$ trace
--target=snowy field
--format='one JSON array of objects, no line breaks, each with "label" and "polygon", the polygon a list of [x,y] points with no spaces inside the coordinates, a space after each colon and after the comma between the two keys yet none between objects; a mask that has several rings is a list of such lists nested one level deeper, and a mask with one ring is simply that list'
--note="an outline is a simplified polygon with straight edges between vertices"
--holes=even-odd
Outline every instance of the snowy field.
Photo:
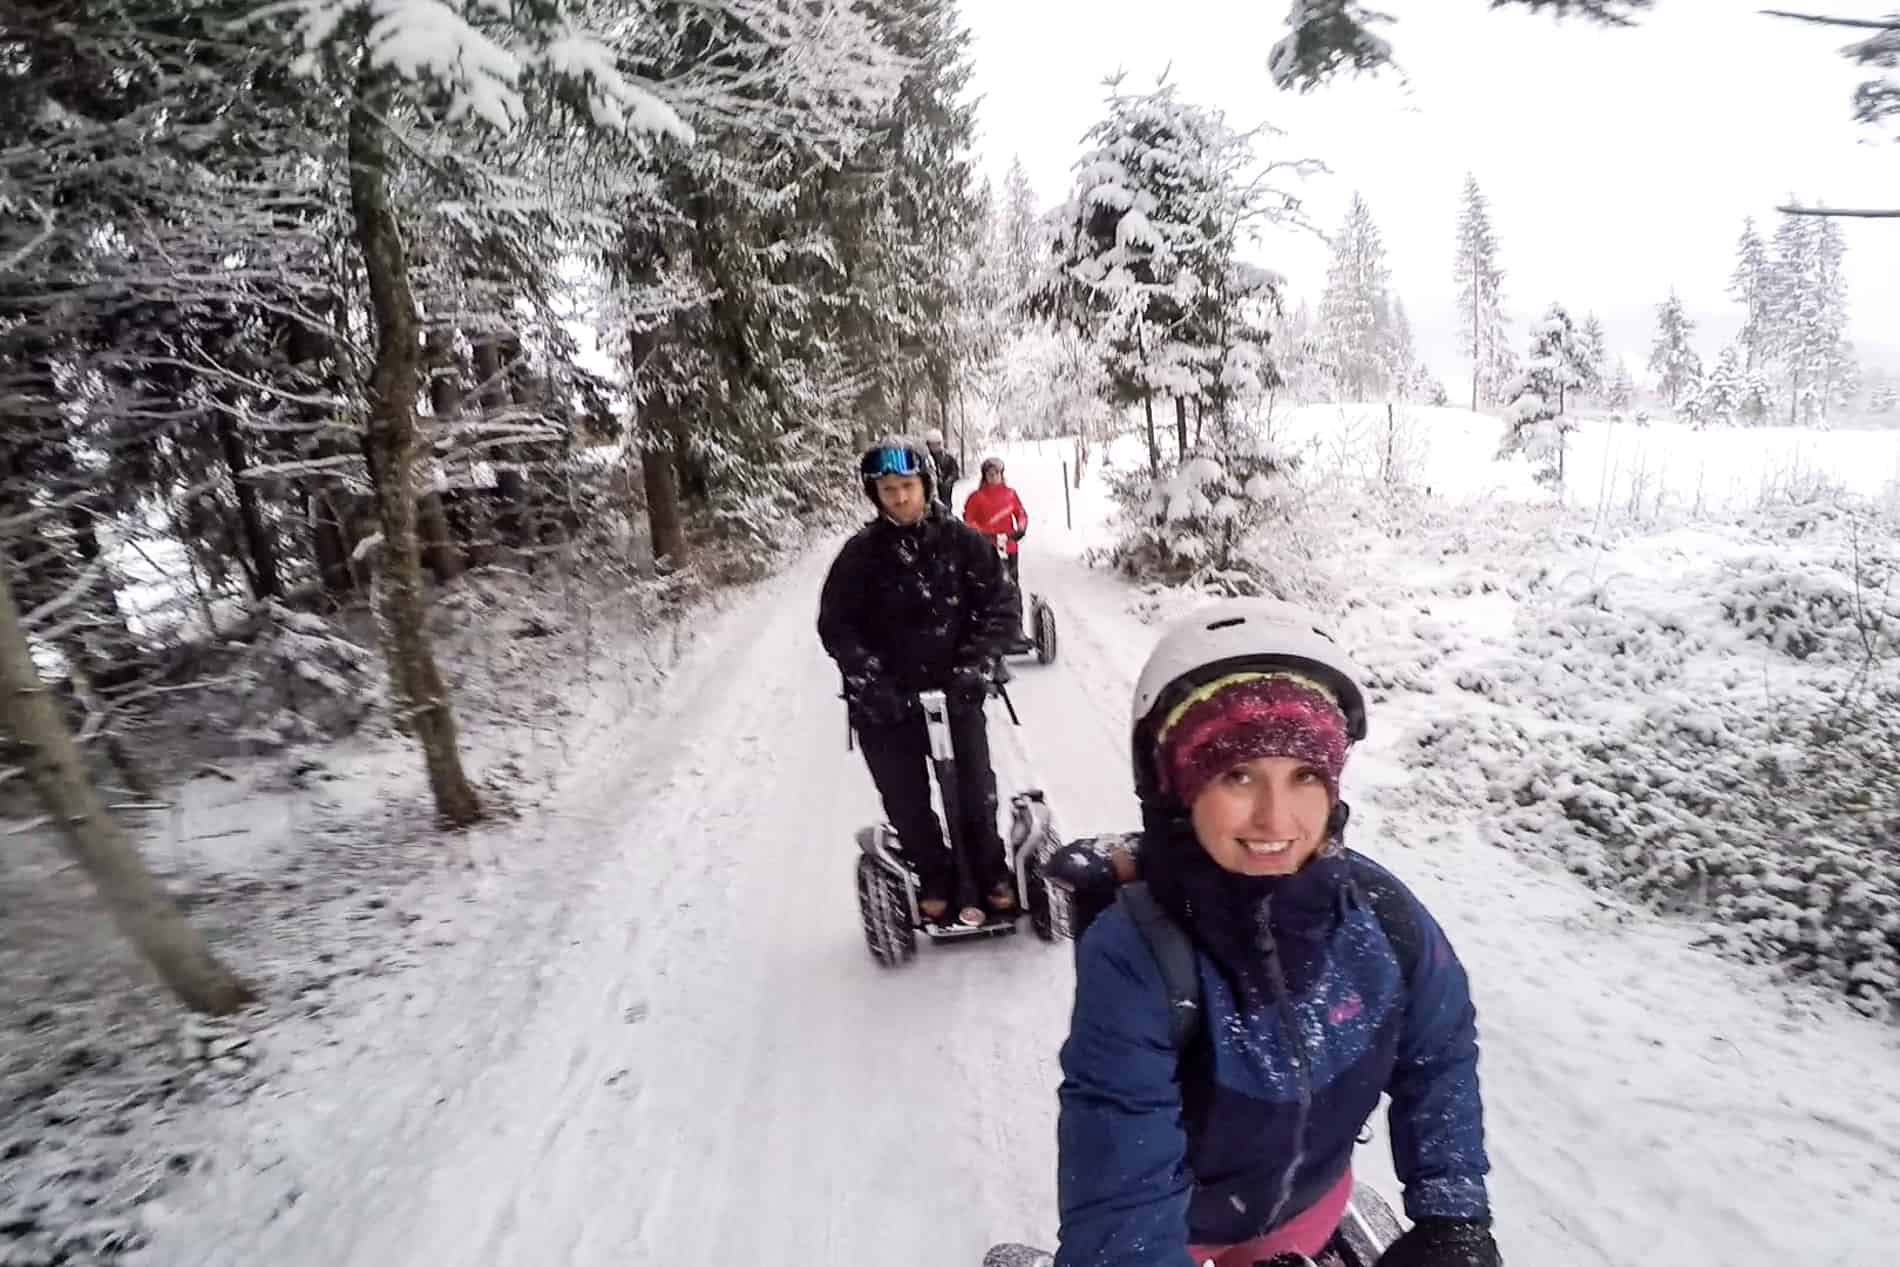
[{"label": "snowy field", "polygon": [[[273,785],[193,783],[179,831],[146,842],[167,872],[303,885],[274,908],[276,953],[249,962],[269,994],[269,1012],[175,1056],[202,1092],[140,1117],[130,1144],[158,1173],[104,1257],[148,1267],[751,1263],[971,1267],[991,1241],[1053,1237],[1056,1052],[1068,1019],[1070,951],[1030,940],[923,950],[905,970],[881,971],[864,952],[850,881],[852,830],[878,812],[812,628],[828,542],[791,569],[704,612],[677,656],[646,657],[640,631],[597,627],[592,671],[563,689],[559,660],[539,642],[502,644],[548,685],[537,706],[471,726],[475,769],[515,769],[518,814],[453,841],[420,830],[417,760],[393,739],[332,762],[324,813],[271,821]],[[1546,713],[1564,689],[1539,667],[1561,661],[1594,692],[1569,727],[1637,724],[1649,681],[1602,639],[1549,635],[1552,614],[1626,610],[1641,628],[1688,621],[1703,641],[1678,652],[1676,685],[1740,662],[1783,689],[1850,663],[1774,661],[1774,645],[1704,609],[1731,563],[1772,551],[1792,520],[1749,493],[1747,457],[1723,468],[1735,499],[1726,516],[1692,526],[1684,449],[1671,447],[1662,516],[1597,513],[1595,497],[1555,509],[1530,485],[1487,500],[1523,472],[1490,464],[1497,424],[1443,410],[1425,461],[1434,496],[1384,510],[1316,485],[1309,586],[1333,598],[1377,685],[1371,738],[1347,766],[1355,845],[1390,865],[1432,905],[1470,967],[1479,1014],[1499,1238],[1513,1264],[1886,1267],[1900,1234],[1900,1029],[1851,1008],[1836,984],[1715,952],[1704,917],[1665,918],[1586,865],[1600,854],[1568,817],[1500,828],[1511,787],[1503,721],[1581,753],[1582,741]],[[1023,727],[992,717],[1001,784],[1044,787],[1067,834],[1132,827],[1125,733],[1130,685],[1162,622],[1192,600],[1138,589],[1082,558],[1108,535],[1100,468],[1070,493],[1074,527],[1064,527],[1060,465],[1069,444],[1015,445],[1009,471],[1033,514],[1023,574],[1058,609],[1061,662],[1021,668],[1013,692]],[[1900,441],[1829,457],[1829,476],[1880,495]],[[1605,434],[1602,453],[1705,443],[1709,462],[1734,435],[1663,432]],[[38,1151],[83,1168],[98,1138],[33,1117]],[[1804,574],[1843,540],[1831,527],[1783,550],[1788,570]],[[1359,1154],[1362,1173],[1396,1196],[1382,1138]],[[343,859],[363,868],[350,892],[335,882]],[[236,1038],[226,1067],[208,1052]]]},{"label": "snowy field", "polygon": [[[1698,429],[1675,421],[1633,422],[1584,413],[1570,437],[1565,463],[1564,503],[1590,510],[1600,519],[1639,519],[1724,513],[1837,489],[1900,507],[1900,440],[1892,430],[1820,430],[1782,427]],[[1458,408],[1400,404],[1393,406],[1392,465],[1406,482],[1429,488],[1436,497],[1457,501],[1493,498],[1546,501],[1553,495],[1535,483],[1526,460],[1495,461],[1503,426],[1497,418]],[[1261,433],[1314,465],[1372,479],[1388,446],[1386,405],[1317,405],[1279,406]]]}]

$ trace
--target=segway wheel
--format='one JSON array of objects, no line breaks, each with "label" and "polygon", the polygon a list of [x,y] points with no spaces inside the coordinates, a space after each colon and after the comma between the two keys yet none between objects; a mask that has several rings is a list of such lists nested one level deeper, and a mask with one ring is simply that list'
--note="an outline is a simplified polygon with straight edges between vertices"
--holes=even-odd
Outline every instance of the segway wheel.
[{"label": "segway wheel", "polygon": [[1037,599],[1034,609],[1034,621],[1035,643],[1038,662],[1043,665],[1051,664],[1057,659],[1057,630],[1053,609],[1044,601]]},{"label": "segway wheel", "polygon": [[901,880],[871,858],[861,855],[857,861],[857,892],[863,929],[870,955],[884,967],[897,967],[912,958],[915,952],[915,933],[909,918],[909,907]]},{"label": "segway wheel", "polygon": [[1025,866],[1025,886],[1027,891],[1023,896],[1025,911],[1029,918],[1031,928],[1037,938],[1045,942],[1055,941],[1048,888],[1042,873],[1040,861],[1032,856]]}]

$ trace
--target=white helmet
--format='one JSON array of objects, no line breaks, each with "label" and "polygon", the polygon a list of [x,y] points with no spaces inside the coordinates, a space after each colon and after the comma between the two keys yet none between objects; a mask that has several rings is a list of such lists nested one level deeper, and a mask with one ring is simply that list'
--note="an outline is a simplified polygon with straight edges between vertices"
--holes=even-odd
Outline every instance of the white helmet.
[{"label": "white helmet", "polygon": [[927,431],[925,435],[926,444],[941,446],[944,442],[944,433],[939,429],[934,428]]},{"label": "white helmet", "polygon": [[1193,687],[1230,673],[1281,666],[1307,674],[1334,690],[1346,718],[1348,743],[1361,741],[1367,733],[1367,713],[1359,672],[1325,628],[1322,619],[1310,610],[1275,599],[1237,598],[1215,603],[1172,625],[1162,636],[1141,671],[1134,694],[1131,723],[1131,755],[1136,793],[1145,804],[1158,794],[1152,755],[1154,730],[1169,709]]}]

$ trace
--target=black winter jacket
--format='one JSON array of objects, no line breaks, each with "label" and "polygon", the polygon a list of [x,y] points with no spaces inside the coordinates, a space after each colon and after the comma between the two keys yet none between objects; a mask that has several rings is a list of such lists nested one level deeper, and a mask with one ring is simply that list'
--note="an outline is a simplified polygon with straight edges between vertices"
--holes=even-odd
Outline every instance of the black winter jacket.
[{"label": "black winter jacket", "polygon": [[933,508],[919,524],[901,528],[882,516],[863,527],[844,545],[828,573],[821,594],[817,631],[827,653],[839,664],[849,695],[856,697],[867,682],[880,679],[906,692],[945,688],[954,669],[986,667],[1020,630],[1020,601],[992,545],[975,530]]},{"label": "black winter jacket", "polygon": [[933,499],[955,518],[952,500],[954,485],[961,480],[961,467],[955,456],[946,449],[940,454],[932,454],[936,475],[933,490]]}]

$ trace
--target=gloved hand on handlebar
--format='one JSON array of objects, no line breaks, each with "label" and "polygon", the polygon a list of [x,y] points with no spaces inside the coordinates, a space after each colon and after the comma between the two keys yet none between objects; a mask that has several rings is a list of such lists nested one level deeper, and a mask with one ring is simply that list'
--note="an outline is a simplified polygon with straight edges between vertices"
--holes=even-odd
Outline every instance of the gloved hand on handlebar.
[{"label": "gloved hand on handlebar", "polygon": [[958,665],[951,672],[945,696],[963,704],[980,704],[986,698],[991,686],[991,670],[985,665]]},{"label": "gloved hand on handlebar", "polygon": [[914,696],[883,675],[868,675],[847,685],[847,699],[853,715],[862,725],[879,726],[892,726],[900,724],[908,718],[916,705]]},{"label": "gloved hand on handlebar", "polygon": [[1491,1233],[1489,1219],[1459,1219],[1428,1216],[1421,1218],[1379,1256],[1376,1267],[1501,1267],[1500,1252]]}]

